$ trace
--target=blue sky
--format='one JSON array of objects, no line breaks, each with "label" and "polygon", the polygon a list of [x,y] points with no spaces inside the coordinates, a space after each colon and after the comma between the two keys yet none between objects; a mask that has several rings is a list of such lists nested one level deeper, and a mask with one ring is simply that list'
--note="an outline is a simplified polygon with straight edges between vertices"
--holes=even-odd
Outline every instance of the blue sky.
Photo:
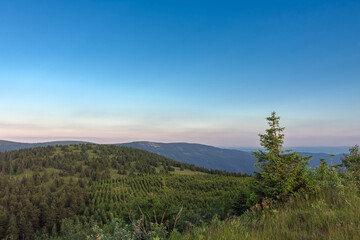
[{"label": "blue sky", "polygon": [[0,109],[0,139],[33,142],[66,139],[77,139],[108,143],[142,140],[172,142],[196,142],[220,146],[258,146],[258,133],[263,133],[267,126],[265,118],[274,110],[281,116],[281,124],[286,127],[286,145],[291,146],[337,146],[354,145],[360,143],[360,1],[121,1],[27,1],[5,0],[0,2]]}]

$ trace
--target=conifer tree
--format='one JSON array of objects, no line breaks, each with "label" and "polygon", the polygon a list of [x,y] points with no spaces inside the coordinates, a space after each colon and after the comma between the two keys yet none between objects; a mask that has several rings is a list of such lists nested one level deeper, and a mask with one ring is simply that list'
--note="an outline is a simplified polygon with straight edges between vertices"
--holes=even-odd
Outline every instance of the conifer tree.
[{"label": "conifer tree", "polygon": [[305,188],[310,184],[309,175],[307,170],[307,166],[311,157],[306,157],[300,156],[297,152],[283,151],[284,136],[283,132],[285,127],[280,127],[279,121],[280,117],[276,116],[276,112],[272,112],[271,116],[267,118],[270,128],[266,130],[266,134],[259,134],[260,138],[260,145],[264,147],[265,150],[260,150],[253,153],[257,160],[256,166],[260,168],[259,172],[255,172],[255,190],[259,198],[261,199],[265,197],[274,199],[279,198],[283,199],[293,193]]}]

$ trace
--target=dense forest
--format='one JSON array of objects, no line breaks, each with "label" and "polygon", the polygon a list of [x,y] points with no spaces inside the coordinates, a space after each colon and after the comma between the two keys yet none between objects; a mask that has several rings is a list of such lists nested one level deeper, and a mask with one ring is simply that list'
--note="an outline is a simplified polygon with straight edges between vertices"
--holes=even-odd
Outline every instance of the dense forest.
[{"label": "dense forest", "polygon": [[[149,206],[139,207],[146,201],[150,202],[157,201],[160,205],[151,212],[151,217],[145,221],[163,221],[166,225],[168,231],[175,226],[179,229],[184,230],[187,223],[197,224],[210,221],[215,214],[224,218],[230,209],[227,199],[235,196],[238,190],[245,182],[242,174],[208,169],[174,161],[159,155],[136,149],[111,145],[103,145],[83,144],[79,145],[41,147],[0,153],[0,237],[14,239],[30,239],[42,236],[55,238],[64,235],[64,225],[68,221],[73,221],[84,226],[102,226],[116,219],[120,219],[129,224],[142,218],[140,211],[149,211]],[[173,216],[174,212],[179,213],[181,208],[181,212],[176,223]]]}]

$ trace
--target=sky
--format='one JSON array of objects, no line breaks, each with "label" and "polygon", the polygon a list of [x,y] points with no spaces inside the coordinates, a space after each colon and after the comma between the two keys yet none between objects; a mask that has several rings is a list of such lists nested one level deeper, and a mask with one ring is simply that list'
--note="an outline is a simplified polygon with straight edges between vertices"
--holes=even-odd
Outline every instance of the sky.
[{"label": "sky", "polygon": [[191,0],[115,1],[105,0],[89,1],[1,0],[0,8],[0,139],[27,142],[36,142],[60,140],[85,140],[100,143],[117,143],[142,140],[165,142],[193,142],[219,146],[237,146],[250,147],[259,145],[259,133],[264,133],[267,126],[266,118],[274,111],[281,117],[280,124],[285,127],[285,146],[351,146],[360,143],[360,1],[306,0],[296,1],[231,1]]}]

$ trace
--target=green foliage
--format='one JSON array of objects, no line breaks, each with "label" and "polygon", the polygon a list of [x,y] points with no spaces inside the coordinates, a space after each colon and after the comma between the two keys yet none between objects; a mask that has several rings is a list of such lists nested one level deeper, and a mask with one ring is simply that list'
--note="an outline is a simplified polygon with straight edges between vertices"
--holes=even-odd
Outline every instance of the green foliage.
[{"label": "green foliage", "polygon": [[[84,216],[95,221],[96,216],[104,212],[106,217],[112,214],[116,217],[123,218],[128,218],[130,210],[134,216],[132,218],[136,220],[146,216],[144,223],[151,222],[163,223],[170,232],[174,225],[174,215],[175,217],[183,205],[184,208],[177,224],[177,228],[184,231],[186,227],[185,221],[190,222],[195,225],[203,221],[210,221],[213,215],[217,214],[222,217],[225,217],[230,208],[229,199],[234,198],[240,187],[246,183],[247,179],[242,178],[218,176],[214,175],[148,175],[129,178],[124,178],[95,182],[89,189],[89,202],[84,212]],[[106,222],[99,218],[98,220],[103,224]]]},{"label": "green foliage", "polygon": [[351,172],[344,174],[335,170],[330,168],[323,160],[316,169],[311,172],[316,191],[298,193],[290,197],[284,202],[275,201],[269,202],[263,200],[261,204],[257,204],[250,209],[246,211],[239,217],[220,222],[214,222],[210,225],[205,227],[196,227],[183,234],[173,233],[169,239],[178,240],[182,239],[191,240],[195,240],[206,239],[210,240],[225,239],[253,239],[257,240],[268,239],[307,239],[311,240],[324,239],[359,239],[360,233],[360,203],[359,180],[353,176]]},{"label": "green foliage", "polygon": [[[139,231],[142,222],[138,221],[134,224],[128,224],[116,218],[101,227],[96,224],[92,226],[71,222],[70,228],[81,229],[83,235],[90,239],[95,239],[99,237],[103,239],[155,239],[190,240],[245,239],[307,239],[311,240],[324,239],[358,239],[360,235],[360,195],[358,185],[359,181],[349,171],[345,174],[334,170],[323,161],[320,165],[311,172],[317,191],[306,193],[299,193],[289,197],[287,202],[271,201],[263,201],[244,212],[241,216],[229,218],[221,222],[215,215],[209,225],[201,224],[195,226],[190,224],[185,232],[181,233],[176,230],[169,233],[161,224],[151,223],[151,230]],[[166,199],[162,198],[153,199],[148,197],[140,204],[143,214],[151,216],[151,211],[167,208]],[[70,233],[56,239],[85,239],[87,238],[72,238],[76,231],[70,229],[65,232]],[[245,186],[240,194],[244,196],[248,195],[249,190]]]},{"label": "green foliage", "polygon": [[[118,231],[130,232],[119,223],[114,224],[114,219],[120,219],[130,226],[138,234],[129,218],[129,213],[131,210],[133,223],[140,222],[146,226],[145,230],[149,238],[165,235],[173,230],[174,224],[181,231],[186,230],[186,221],[191,221],[195,225],[205,221],[210,221],[213,215],[217,214],[224,218],[231,207],[227,205],[228,199],[234,197],[239,187],[247,180],[235,176],[241,175],[216,170],[210,170],[179,162],[145,151],[126,147],[107,145],[74,145],[70,146],[43,147],[0,153],[0,238],[31,239],[35,237],[39,239],[60,238],[70,232],[75,232],[68,239],[86,239],[86,235],[76,235],[79,231],[92,235],[95,226],[105,231],[104,235],[110,239],[104,227],[118,224]],[[66,218],[79,228],[68,229],[69,223]],[[184,207],[176,223],[175,219],[182,206]],[[139,211],[139,206],[146,216],[146,220]],[[159,174],[161,170],[170,174]],[[177,172],[188,175],[178,175]]]},{"label": "green foliage", "polygon": [[333,167],[331,168],[322,158],[320,161],[320,165],[312,172],[313,176],[313,183],[314,189],[316,193],[320,193],[322,191],[326,188],[328,188],[339,193],[341,193],[345,191],[345,182],[349,183],[354,181],[350,180],[352,177],[351,173],[345,175],[339,172]]},{"label": "green foliage", "polygon": [[240,189],[238,193],[232,201],[231,210],[232,208],[232,213],[238,216],[243,214],[244,213],[258,202],[260,201],[260,199],[258,195],[253,191],[253,187],[247,186],[245,187]]},{"label": "green foliage", "polygon": [[311,157],[304,157],[295,152],[290,153],[282,150],[284,134],[283,135],[284,128],[279,126],[279,121],[280,117],[277,117],[275,112],[273,112],[270,117],[267,118],[270,128],[266,130],[266,134],[260,134],[260,141],[265,150],[261,150],[253,153],[258,160],[256,166],[260,167],[260,171],[255,173],[255,177],[253,186],[256,193],[261,198],[284,199],[292,194],[308,187],[310,183],[310,177],[307,168],[310,158]]},{"label": "green foliage", "polygon": [[360,179],[360,156],[359,147],[360,146],[356,145],[355,146],[349,149],[349,154],[344,154],[344,156],[342,159],[342,166],[346,167],[347,171],[349,171],[353,173],[356,177]]}]

